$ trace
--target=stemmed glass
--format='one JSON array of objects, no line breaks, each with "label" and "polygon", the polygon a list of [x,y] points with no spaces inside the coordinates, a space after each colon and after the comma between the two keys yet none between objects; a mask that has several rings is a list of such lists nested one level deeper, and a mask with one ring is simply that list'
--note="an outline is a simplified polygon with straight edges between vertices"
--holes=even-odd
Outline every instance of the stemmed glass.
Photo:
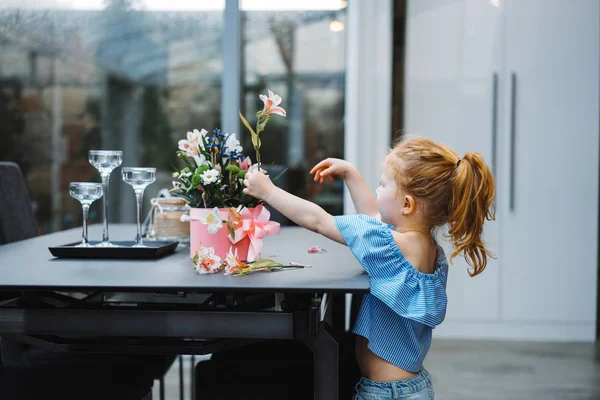
[{"label": "stemmed glass", "polygon": [[69,191],[70,195],[81,203],[83,212],[83,225],[82,240],[80,244],[76,245],[76,247],[95,247],[88,243],[88,227],[87,223],[89,207],[96,200],[103,196],[103,184],[99,183],[81,182],[71,182],[69,186]]},{"label": "stemmed glass", "polygon": [[143,244],[141,236],[141,216],[142,200],[144,191],[147,186],[155,181],[156,173],[156,168],[142,168],[140,167],[136,168],[127,167],[122,169],[122,180],[132,186],[135,192],[137,203],[137,231],[136,242],[133,247],[148,247]]},{"label": "stemmed glass", "polygon": [[103,237],[102,242],[97,245],[99,247],[113,247],[114,245],[110,243],[108,229],[108,190],[110,174],[116,168],[121,165],[123,157],[122,151],[116,150],[90,150],[88,156],[89,163],[98,170],[101,176],[104,187],[103,212],[104,216],[103,225]]}]

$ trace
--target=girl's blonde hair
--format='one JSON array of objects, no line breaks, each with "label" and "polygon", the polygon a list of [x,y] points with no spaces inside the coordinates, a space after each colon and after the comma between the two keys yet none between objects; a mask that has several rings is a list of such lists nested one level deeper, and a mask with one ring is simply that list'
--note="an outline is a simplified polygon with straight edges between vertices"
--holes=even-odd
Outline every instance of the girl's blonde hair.
[{"label": "girl's blonde hair", "polygon": [[396,144],[386,159],[386,165],[392,168],[396,182],[401,187],[416,198],[419,203],[423,205],[429,229],[448,224],[449,228],[448,234],[454,246],[450,261],[457,255],[463,255],[470,267],[469,276],[475,276],[486,268],[487,258],[492,256],[485,247],[481,238],[485,219],[495,220],[494,212],[491,207],[495,194],[495,183],[492,173],[479,153],[466,153],[461,160],[452,149],[426,138],[412,138]]}]

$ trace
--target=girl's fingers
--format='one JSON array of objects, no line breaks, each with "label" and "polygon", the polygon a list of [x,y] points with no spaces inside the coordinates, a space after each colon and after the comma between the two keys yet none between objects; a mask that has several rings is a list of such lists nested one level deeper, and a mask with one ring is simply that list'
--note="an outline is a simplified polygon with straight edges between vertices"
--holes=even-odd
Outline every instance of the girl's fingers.
[{"label": "girl's fingers", "polygon": [[329,166],[329,167],[325,169],[320,172],[321,177],[329,176],[331,175],[335,175],[335,171],[332,166]]},{"label": "girl's fingers", "polygon": [[322,177],[328,174],[328,168],[320,168],[315,172],[315,176],[314,180],[316,181]]},{"label": "girl's fingers", "polygon": [[331,164],[326,160],[322,160],[311,169],[310,174],[312,174],[316,171],[320,169],[323,169],[329,166]]},{"label": "girl's fingers", "polygon": [[322,160],[316,164],[314,168],[316,168],[322,166],[322,165],[327,163],[327,160]]},{"label": "girl's fingers", "polygon": [[329,168],[315,170],[315,175],[313,179],[314,182],[317,182],[324,183],[326,176],[330,181],[334,181],[334,178],[335,172],[331,167],[327,167]]}]

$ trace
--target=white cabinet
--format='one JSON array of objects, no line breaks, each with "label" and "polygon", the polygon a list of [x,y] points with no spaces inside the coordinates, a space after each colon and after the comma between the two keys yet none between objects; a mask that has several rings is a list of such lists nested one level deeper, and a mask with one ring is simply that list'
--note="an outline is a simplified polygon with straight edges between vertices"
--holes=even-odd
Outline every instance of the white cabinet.
[{"label": "white cabinet", "polygon": [[596,321],[596,298],[598,238],[599,104],[600,73],[599,28],[600,3],[596,0],[513,0],[506,2],[505,12],[506,42],[504,69],[507,112],[504,117],[511,122],[503,129],[501,163],[508,173],[504,177],[499,199],[502,223],[502,317],[508,320],[586,323]]},{"label": "white cabinet", "polygon": [[476,278],[467,277],[464,261],[457,259],[451,270],[448,284],[449,306],[446,322],[435,331],[438,335],[471,337],[592,340],[595,336],[598,259],[598,216],[600,80],[600,3],[596,0],[505,0],[463,0],[427,1],[408,1],[407,24],[405,132],[410,135],[424,135],[450,145],[461,155],[468,151],[481,152],[495,173],[497,186],[497,220],[486,225],[484,238],[498,259],[491,260],[486,271]]}]

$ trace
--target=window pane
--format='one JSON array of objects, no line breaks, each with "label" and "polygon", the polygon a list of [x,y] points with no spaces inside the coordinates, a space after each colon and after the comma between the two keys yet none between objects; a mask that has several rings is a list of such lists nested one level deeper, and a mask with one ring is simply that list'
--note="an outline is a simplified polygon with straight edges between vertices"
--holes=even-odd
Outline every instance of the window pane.
[{"label": "window pane", "polygon": [[[338,180],[320,185],[314,184],[308,172],[319,161],[327,157],[343,157],[344,138],[345,44],[344,26],[345,22],[345,7],[336,1],[337,9],[302,9],[303,5],[312,3],[295,2],[297,10],[272,11],[266,10],[253,10],[251,1],[242,2],[243,28],[243,109],[252,127],[256,122],[255,113],[264,107],[258,96],[270,90],[284,98],[281,105],[287,112],[287,118],[273,116],[262,135],[261,158],[265,165],[273,163],[276,170],[288,169],[278,184],[295,194],[315,202],[334,214],[341,214],[343,210],[343,182]],[[243,135],[245,149],[252,149],[249,133]],[[330,2],[323,2],[323,6],[331,6]]]},{"label": "window pane", "polygon": [[[159,189],[171,187],[171,174],[178,142],[192,126],[219,126],[221,97],[223,4],[217,2],[211,7],[186,8],[190,2],[158,0],[137,1],[129,0],[49,0],[23,3],[19,1],[5,0],[0,8],[0,159],[16,161],[22,168],[37,207],[37,218],[42,232],[49,232],[81,225],[80,204],[68,195],[69,181],[100,181],[99,175],[86,159],[89,149],[118,149],[124,152],[123,166],[152,166],[157,168],[157,182],[148,187],[144,196],[146,206]],[[135,222],[135,203],[133,190],[122,182],[119,168],[111,174],[109,202],[109,221],[114,222]],[[92,222],[101,222],[101,201],[96,201],[90,212]]]}]

